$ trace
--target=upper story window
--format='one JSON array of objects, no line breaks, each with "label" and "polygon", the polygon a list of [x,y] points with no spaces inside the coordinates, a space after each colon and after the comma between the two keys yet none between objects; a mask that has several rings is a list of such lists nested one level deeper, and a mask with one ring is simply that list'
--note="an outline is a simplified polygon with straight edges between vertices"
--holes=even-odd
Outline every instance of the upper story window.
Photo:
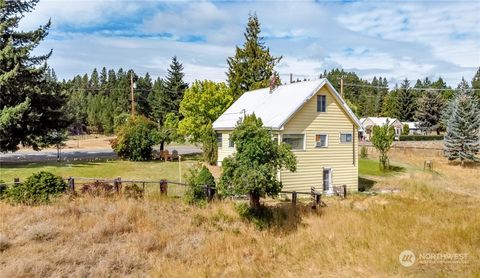
[{"label": "upper story window", "polygon": [[318,95],[317,98],[317,112],[326,112],[326,95]]},{"label": "upper story window", "polygon": [[318,148],[324,148],[328,147],[328,135],[326,134],[317,134],[315,138],[315,147]]},{"label": "upper story window", "polygon": [[216,136],[217,140],[217,144],[218,148],[222,148],[222,133],[217,133]]},{"label": "upper story window", "polygon": [[303,150],[304,148],[304,134],[284,134],[282,137],[282,142],[283,142],[290,145],[293,151],[294,150]]},{"label": "upper story window", "polygon": [[352,134],[350,133],[341,133],[340,136],[340,142],[343,143],[348,143],[352,142]]}]

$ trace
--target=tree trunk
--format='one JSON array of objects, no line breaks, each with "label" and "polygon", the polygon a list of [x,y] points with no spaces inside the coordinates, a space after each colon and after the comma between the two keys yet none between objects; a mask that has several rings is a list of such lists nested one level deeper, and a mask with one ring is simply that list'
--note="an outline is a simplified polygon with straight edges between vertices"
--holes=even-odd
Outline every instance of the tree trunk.
[{"label": "tree trunk", "polygon": [[160,144],[160,151],[163,151],[164,149],[164,142],[163,140]]},{"label": "tree trunk", "polygon": [[250,207],[257,211],[258,210],[260,209],[260,196],[256,193],[251,193],[249,194],[250,202]]}]

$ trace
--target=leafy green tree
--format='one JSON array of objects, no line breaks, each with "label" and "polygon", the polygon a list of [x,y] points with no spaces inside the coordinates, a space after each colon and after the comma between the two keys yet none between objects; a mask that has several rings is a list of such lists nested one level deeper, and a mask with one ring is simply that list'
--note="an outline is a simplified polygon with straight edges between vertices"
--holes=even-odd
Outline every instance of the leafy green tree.
[{"label": "leafy green tree", "polygon": [[282,57],[273,57],[270,53],[269,48],[265,46],[263,39],[260,35],[261,30],[259,21],[257,16],[254,14],[249,16],[245,34],[244,32],[245,41],[242,48],[237,46],[233,57],[229,57],[227,61],[229,68],[227,73],[228,83],[233,92],[235,99],[239,98],[244,92],[269,86],[271,77],[276,75],[277,84],[281,84],[278,74],[274,71],[274,67],[278,64]]},{"label": "leafy green tree", "polygon": [[150,120],[143,116],[135,116],[128,119],[127,123],[119,127],[117,133],[117,137],[112,143],[112,147],[118,156],[122,158],[137,161],[142,161],[152,159],[152,148],[158,141],[158,135],[157,126]]},{"label": "leafy green tree", "polygon": [[222,173],[220,180],[219,191],[226,195],[230,194],[249,195],[251,207],[256,210],[260,209],[260,197],[269,196],[275,196],[281,191],[282,183],[277,180],[277,174],[280,169],[285,168],[291,171],[296,171],[296,156],[290,151],[290,147],[284,143],[278,144],[273,142],[271,132],[263,126],[262,120],[254,115],[247,115],[241,122],[240,120],[232,134],[232,139],[236,146],[236,151],[233,156],[224,159],[222,165]]},{"label": "leafy green tree", "polygon": [[447,131],[444,140],[444,146],[445,152],[449,160],[460,160],[462,167],[466,161],[480,161],[476,154],[480,152],[480,110],[477,101],[473,95],[466,90],[461,90],[449,106],[449,111],[445,113],[450,115],[447,124]]},{"label": "leafy green tree", "polygon": [[413,91],[410,87],[410,81],[406,78],[402,83],[398,91],[397,100],[397,111],[396,118],[402,121],[413,121],[416,110],[416,99],[415,95]]},{"label": "leafy green tree", "polygon": [[33,10],[38,1],[34,0],[26,1],[0,1],[0,130],[0,152],[16,151],[20,144],[31,147],[37,151],[41,145],[49,145],[50,134],[64,129],[69,125],[70,121],[63,108],[66,102],[66,97],[59,89],[53,77],[49,71],[46,63],[52,52],[37,57],[31,53],[47,35],[50,27],[50,22],[32,31],[17,31],[21,20],[25,15]]},{"label": "leafy green tree", "polygon": [[441,120],[442,112],[444,108],[444,102],[440,94],[432,90],[427,89],[423,95],[419,100],[418,107],[415,117],[416,121],[418,121],[419,128],[423,130],[427,133],[429,133],[434,130],[440,135],[441,124]]},{"label": "leafy green tree", "polygon": [[380,169],[384,171],[389,169],[388,153],[392,146],[395,136],[395,132],[393,127],[389,125],[388,120],[385,125],[381,126],[374,126],[371,141],[374,147],[379,151],[380,155],[379,161]]},{"label": "leafy green tree", "polygon": [[180,105],[180,113],[183,118],[180,122],[178,128],[180,133],[188,137],[190,142],[203,143],[206,161],[212,162],[216,162],[216,158],[214,154],[216,151],[216,138],[212,138],[212,123],[233,103],[234,97],[232,92],[225,83],[216,83],[212,81],[204,80],[206,81],[195,81],[190,88],[186,90],[184,97]]}]

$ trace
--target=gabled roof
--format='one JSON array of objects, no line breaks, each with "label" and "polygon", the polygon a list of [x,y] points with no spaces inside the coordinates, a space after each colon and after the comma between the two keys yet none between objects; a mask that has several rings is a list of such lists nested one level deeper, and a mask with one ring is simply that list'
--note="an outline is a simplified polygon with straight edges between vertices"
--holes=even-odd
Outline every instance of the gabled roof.
[{"label": "gabled roof", "polygon": [[214,130],[230,130],[234,129],[238,121],[246,114],[254,114],[262,119],[264,126],[276,130],[281,130],[289,119],[312,97],[324,86],[328,87],[342,108],[348,116],[360,129],[361,125],[358,119],[347,105],[343,99],[329,82],[325,79],[319,79],[317,80],[300,82],[279,86],[271,92],[269,88],[265,88],[251,91],[245,93],[226,110],[213,124]]},{"label": "gabled roof", "polygon": [[[368,119],[372,121],[374,125],[379,126],[383,126],[388,120],[390,126],[391,125],[396,121],[399,121],[395,118],[385,117],[368,117],[366,118],[361,118],[360,121],[363,127],[365,127],[365,121]],[[400,120],[399,122],[401,123]]]}]

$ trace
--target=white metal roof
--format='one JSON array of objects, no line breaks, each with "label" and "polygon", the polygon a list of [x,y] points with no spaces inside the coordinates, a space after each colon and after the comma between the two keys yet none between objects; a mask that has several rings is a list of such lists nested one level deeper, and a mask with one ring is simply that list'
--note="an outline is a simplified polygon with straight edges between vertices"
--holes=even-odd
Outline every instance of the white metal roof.
[{"label": "white metal roof", "polygon": [[363,127],[365,127],[365,121],[368,119],[372,121],[376,126],[383,126],[388,121],[390,126],[391,125],[397,120],[396,118],[384,117],[368,117],[366,118],[361,118],[360,122],[362,123]]},{"label": "white metal roof", "polygon": [[307,81],[278,86],[270,93],[270,88],[265,88],[247,92],[245,93],[226,110],[213,124],[214,130],[229,130],[234,129],[237,123],[244,115],[254,114],[262,119],[264,126],[277,130],[281,130],[290,117],[297,111],[313,96],[325,85],[328,87],[347,114],[358,127],[361,127],[360,122],[328,80],[324,79],[319,79],[312,81]]},{"label": "white metal roof", "polygon": [[420,123],[416,122],[403,122],[401,123],[405,125],[406,124],[408,125],[410,130],[415,129],[419,129],[418,124]]}]

